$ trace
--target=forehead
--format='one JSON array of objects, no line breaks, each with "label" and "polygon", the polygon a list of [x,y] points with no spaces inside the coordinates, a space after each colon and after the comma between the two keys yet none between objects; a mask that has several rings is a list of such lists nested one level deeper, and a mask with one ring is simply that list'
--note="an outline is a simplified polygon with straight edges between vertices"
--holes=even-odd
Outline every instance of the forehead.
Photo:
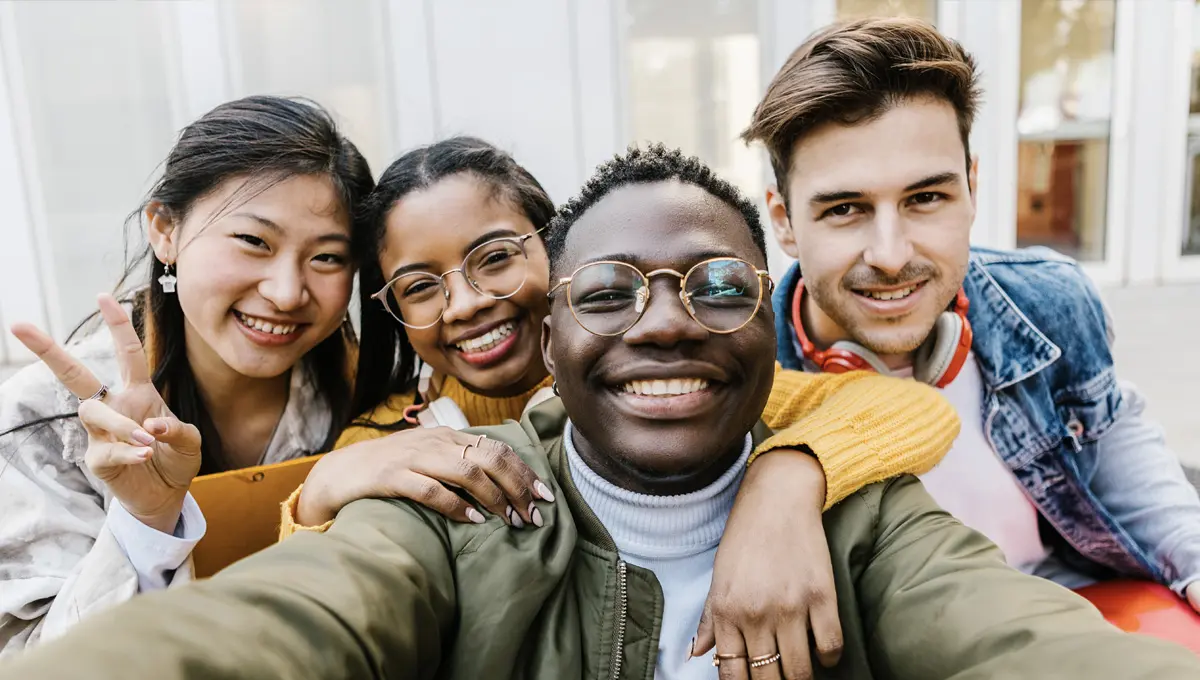
[{"label": "forehead", "polygon": [[394,266],[420,262],[443,265],[447,268],[457,266],[472,243],[482,235],[495,231],[506,231],[521,235],[533,232],[535,227],[518,208],[494,192],[492,187],[470,175],[463,173],[440,180],[430,187],[410,193],[394,205],[387,215],[382,257]]},{"label": "forehead", "polygon": [[815,129],[798,140],[793,150],[789,175],[789,195],[796,200],[804,200],[811,194],[850,191],[878,193],[901,188],[926,177],[947,172],[966,174],[965,150],[960,136],[955,111],[949,103],[939,99],[920,98],[905,101],[868,122],[852,125],[829,123]]},{"label": "forehead", "polygon": [[701,259],[718,255],[738,257],[761,265],[762,257],[740,212],[698,186],[673,180],[626,185],[610,192],[584,213],[568,232],[562,261],[556,270],[568,272],[586,262],[607,259],[627,261],[645,269],[662,268],[685,269]]},{"label": "forehead", "polygon": [[255,187],[253,178],[228,181],[212,194],[199,202],[193,212],[214,214],[219,220],[238,214],[252,214],[285,227],[281,235],[301,237],[310,232],[350,234],[350,226],[346,210],[328,177],[310,175],[299,175],[277,182],[260,191]]}]

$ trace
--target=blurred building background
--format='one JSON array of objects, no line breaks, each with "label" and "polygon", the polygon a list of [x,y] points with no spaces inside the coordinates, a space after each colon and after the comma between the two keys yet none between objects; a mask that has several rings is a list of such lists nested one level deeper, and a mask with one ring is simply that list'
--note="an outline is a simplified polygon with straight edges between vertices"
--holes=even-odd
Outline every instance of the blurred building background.
[{"label": "blurred building background", "polygon": [[[754,197],[771,181],[764,152],[736,140],[770,77],[806,35],[834,20],[880,13],[925,17],[976,54],[986,94],[971,144],[980,159],[979,211],[972,238],[991,247],[1046,244],[1083,261],[1115,309],[1122,375],[1144,385],[1173,445],[1200,463],[1199,352],[1179,353],[1200,345],[1200,68],[1200,3],[1190,0],[78,0],[0,0],[0,325],[28,319],[62,336],[93,308],[96,293],[110,289],[122,269],[125,247],[141,245],[141,234],[123,229],[180,128],[223,100],[254,93],[307,95],[334,110],[377,174],[402,150],[454,133],[474,133],[508,148],[539,177],[556,201],[565,200],[603,159],[633,141],[656,140],[698,154]],[[25,350],[6,334],[0,344],[0,365],[27,361]],[[788,260],[776,250],[771,270],[780,272]]]}]

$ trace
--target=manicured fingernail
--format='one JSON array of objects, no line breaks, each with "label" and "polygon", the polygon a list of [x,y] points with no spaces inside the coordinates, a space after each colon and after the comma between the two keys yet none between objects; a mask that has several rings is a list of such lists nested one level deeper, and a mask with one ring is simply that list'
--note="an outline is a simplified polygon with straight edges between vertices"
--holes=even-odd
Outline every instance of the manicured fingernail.
[{"label": "manicured fingernail", "polygon": [[142,429],[138,428],[132,432],[131,437],[136,443],[146,446],[152,445],[156,441],[153,435]]},{"label": "manicured fingernail", "polygon": [[153,452],[151,448],[146,448],[139,451],[138,455],[143,461],[147,460],[151,457]]},{"label": "manicured fingernail", "polygon": [[473,522],[478,524],[482,524],[486,521],[485,517],[479,511],[474,508],[468,508],[466,512],[467,517]]},{"label": "manicured fingernail", "polygon": [[511,515],[512,526],[519,529],[524,527],[526,525],[519,514],[513,511]]},{"label": "manicured fingernail", "polygon": [[544,522],[540,512],[531,501],[529,512],[532,522],[538,527],[544,526]]},{"label": "manicured fingernail", "polygon": [[693,636],[690,643],[689,647],[689,651],[687,657],[684,662],[689,661],[694,657],[695,640],[695,636]]},{"label": "manicured fingernail", "polygon": [[158,434],[166,434],[168,430],[167,424],[161,420],[153,420],[145,422],[145,424],[148,429]]},{"label": "manicured fingernail", "polygon": [[539,480],[534,482],[534,489],[540,498],[548,502],[555,502],[555,496],[550,490],[542,481]]}]

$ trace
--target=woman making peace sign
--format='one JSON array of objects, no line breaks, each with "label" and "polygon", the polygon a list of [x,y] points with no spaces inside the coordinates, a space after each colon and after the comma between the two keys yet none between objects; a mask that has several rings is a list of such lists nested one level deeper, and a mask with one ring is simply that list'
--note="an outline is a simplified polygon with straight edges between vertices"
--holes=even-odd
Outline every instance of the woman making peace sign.
[{"label": "woman making peace sign", "polygon": [[13,332],[44,361],[20,371],[0,387],[0,654],[55,634],[98,609],[188,575],[190,551],[205,531],[204,519],[187,492],[194,475],[298,458],[330,447],[348,416],[354,340],[346,317],[360,235],[351,218],[357,203],[374,187],[370,171],[360,152],[339,133],[330,116],[314,104],[273,97],[251,97],[219,106],[183,130],[140,214],[150,242],[148,286],[132,293],[131,316],[111,297],[101,297],[100,310],[110,332],[95,333],[64,350],[35,328],[20,324]]}]

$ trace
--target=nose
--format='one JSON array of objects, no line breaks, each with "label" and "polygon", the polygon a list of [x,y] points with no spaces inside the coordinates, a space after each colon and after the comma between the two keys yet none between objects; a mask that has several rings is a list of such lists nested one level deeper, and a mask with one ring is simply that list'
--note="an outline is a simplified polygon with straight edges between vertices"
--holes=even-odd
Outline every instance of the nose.
[{"label": "nose", "polygon": [[897,275],[911,260],[913,256],[912,244],[907,236],[905,224],[899,212],[894,209],[877,211],[870,243],[862,255],[865,263],[876,269],[888,274]]},{"label": "nose", "polygon": [[443,281],[448,297],[446,301],[442,319],[444,323],[450,323],[470,320],[482,311],[489,308],[495,304],[496,300],[480,293],[469,284],[463,271],[456,271],[444,276]]},{"label": "nose", "polygon": [[261,280],[258,286],[258,292],[281,312],[290,312],[301,308],[308,304],[311,298],[307,285],[303,267],[281,261],[273,267],[268,276]]},{"label": "nose", "polygon": [[624,335],[624,342],[631,344],[649,344],[661,347],[672,347],[683,342],[697,342],[705,340],[710,333],[689,315],[680,297],[680,282],[677,278],[664,276],[652,282],[651,286],[652,292],[645,311],[639,320]]}]

